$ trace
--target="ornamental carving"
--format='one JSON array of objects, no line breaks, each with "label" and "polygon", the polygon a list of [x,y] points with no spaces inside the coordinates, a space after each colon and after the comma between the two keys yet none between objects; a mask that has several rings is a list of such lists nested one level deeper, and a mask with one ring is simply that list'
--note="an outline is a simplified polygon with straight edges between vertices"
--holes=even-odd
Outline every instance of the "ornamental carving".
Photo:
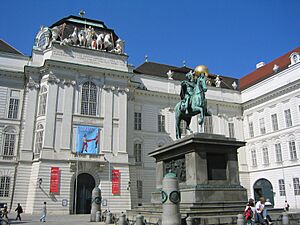
[{"label": "ornamental carving", "polygon": [[41,86],[30,77],[27,84],[27,88],[32,89],[34,88],[37,89]]},{"label": "ornamental carving", "polygon": [[91,26],[86,27],[79,27],[65,23],[58,26],[55,26],[51,28],[42,26],[36,36],[34,48],[40,50],[44,50],[52,46],[52,42],[57,42],[64,46],[76,46],[84,48],[88,48],[118,54],[127,54],[124,52],[125,42],[117,37],[108,29],[101,29],[95,28]]},{"label": "ornamental carving", "polygon": [[185,182],[186,180],[186,173],[185,158],[180,158],[182,159],[178,159],[170,161],[165,163],[165,174],[169,173],[170,172],[175,173],[177,178],[178,178],[179,182]]}]

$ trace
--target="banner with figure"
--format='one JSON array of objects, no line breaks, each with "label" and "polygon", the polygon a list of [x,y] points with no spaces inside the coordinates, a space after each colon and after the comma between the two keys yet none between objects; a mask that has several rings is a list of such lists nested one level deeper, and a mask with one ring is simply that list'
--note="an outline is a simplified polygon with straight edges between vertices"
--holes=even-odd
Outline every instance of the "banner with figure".
[{"label": "banner with figure", "polygon": [[99,138],[100,130],[98,127],[88,126],[77,126],[76,133],[76,152],[80,154],[98,154],[99,152]]}]

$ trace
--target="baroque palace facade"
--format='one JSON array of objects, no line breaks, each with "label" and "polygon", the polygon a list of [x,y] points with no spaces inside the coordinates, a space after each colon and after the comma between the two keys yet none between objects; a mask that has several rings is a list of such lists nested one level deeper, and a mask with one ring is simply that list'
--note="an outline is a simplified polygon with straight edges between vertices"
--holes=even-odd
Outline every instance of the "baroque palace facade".
[{"label": "baroque palace facade", "polygon": [[[110,29],[103,22],[69,15],[49,27],[42,27],[37,34],[31,57],[25,56],[0,39],[0,203],[6,203],[11,209],[20,202],[26,213],[38,213],[43,202],[47,201],[49,212],[58,214],[89,213],[92,189],[98,185],[102,191],[102,209],[109,209],[116,212],[134,207],[150,201],[151,192],[155,190],[155,161],[147,155],[150,151],[175,139],[175,124],[174,107],[179,100],[180,83],[191,69],[187,67],[178,67],[151,62],[146,62],[136,68],[128,64],[128,57],[124,51],[124,42]],[[210,74],[208,78],[208,90],[206,95],[211,116],[206,118],[204,132],[220,134],[248,142],[245,147],[239,150],[240,177],[242,185],[247,188],[249,197],[267,196],[276,207],[282,207],[285,199],[294,208],[300,204],[300,188],[299,184],[300,172],[299,156],[300,132],[300,107],[299,76],[300,72],[299,47],[266,65],[261,64],[255,71],[239,79]],[[197,118],[193,118],[191,127],[194,131],[198,131]]]}]

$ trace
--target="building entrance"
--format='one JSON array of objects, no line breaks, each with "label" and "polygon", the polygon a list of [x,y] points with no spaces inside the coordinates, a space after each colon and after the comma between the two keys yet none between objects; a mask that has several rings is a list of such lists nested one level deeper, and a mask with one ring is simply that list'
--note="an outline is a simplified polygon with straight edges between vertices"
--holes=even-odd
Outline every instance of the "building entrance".
[{"label": "building entrance", "polygon": [[[77,194],[76,191],[76,181],[75,179],[74,190],[74,204],[73,208],[77,215],[78,214],[89,214],[91,209],[92,190],[95,188],[95,182],[94,178],[90,175],[86,173],[85,173],[78,175],[77,188]],[[76,206],[75,203],[75,201],[76,202]],[[75,200],[76,197],[76,201]]]},{"label": "building entrance", "polygon": [[260,179],[256,181],[253,187],[254,189],[254,197],[256,202],[260,200],[258,199],[261,197],[265,197],[265,199],[269,199],[273,206],[274,206],[274,196],[273,189],[272,185],[270,181],[266,179]]}]

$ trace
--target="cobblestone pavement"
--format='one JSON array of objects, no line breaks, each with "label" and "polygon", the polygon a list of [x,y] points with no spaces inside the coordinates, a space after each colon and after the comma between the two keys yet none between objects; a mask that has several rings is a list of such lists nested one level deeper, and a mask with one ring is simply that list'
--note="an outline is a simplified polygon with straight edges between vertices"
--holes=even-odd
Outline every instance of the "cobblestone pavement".
[{"label": "cobblestone pavement", "polygon": [[22,221],[16,221],[14,217],[13,216],[15,215],[9,215],[9,220],[10,224],[29,225],[93,225],[91,224],[97,225],[101,225],[105,223],[95,223],[89,222],[90,218],[90,215],[47,215],[45,223],[39,221],[40,215],[35,215],[23,214],[21,215],[22,219]]}]

